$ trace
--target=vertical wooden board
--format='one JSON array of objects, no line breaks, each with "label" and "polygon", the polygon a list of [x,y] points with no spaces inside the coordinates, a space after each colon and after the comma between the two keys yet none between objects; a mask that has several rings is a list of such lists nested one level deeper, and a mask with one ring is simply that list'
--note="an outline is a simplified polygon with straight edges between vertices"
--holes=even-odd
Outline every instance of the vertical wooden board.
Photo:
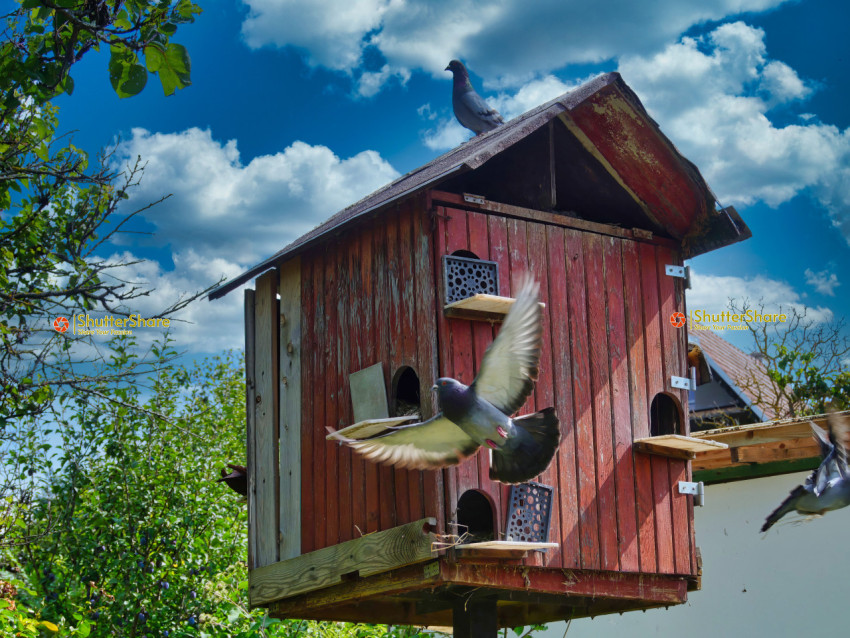
[{"label": "vertical wooden board", "polygon": [[316,549],[315,536],[315,521],[313,444],[315,423],[313,407],[316,394],[316,381],[315,370],[316,360],[315,295],[313,273],[314,260],[309,253],[302,257],[302,320],[303,356],[301,361],[302,367],[301,468],[301,486],[302,517],[301,554],[307,553]]},{"label": "vertical wooden board", "polygon": [[608,240],[598,235],[585,234],[584,239],[589,337],[590,343],[590,365],[593,411],[598,510],[600,525],[600,551],[601,569],[616,571],[619,567],[617,540],[617,513],[614,469],[608,348],[606,294],[607,281],[602,242]]},{"label": "vertical wooden board", "polygon": [[[383,363],[387,396],[391,398],[393,368],[388,368],[391,364],[389,345],[390,328],[389,323],[389,305],[387,243],[386,229],[383,223],[374,222],[373,263],[373,270],[375,274],[375,293],[374,308],[376,361]],[[378,467],[380,508],[380,530],[387,530],[397,525],[395,502],[395,472],[392,466],[382,464]],[[389,383],[386,382],[389,374]]]},{"label": "vertical wooden board", "polygon": [[560,566],[564,568],[580,568],[578,497],[576,474],[576,452],[572,384],[572,357],[569,328],[569,301],[567,291],[567,273],[564,230],[554,226],[546,226],[546,239],[549,291],[548,316],[551,328],[552,350],[552,369],[554,388],[554,400],[561,427],[561,442],[557,458],[554,464],[557,474],[553,483],[555,490],[553,504],[559,511],[559,536],[550,535],[550,539],[560,543]]},{"label": "vertical wooden board", "polygon": [[[389,374],[391,379],[404,363],[403,337],[404,323],[402,312],[402,295],[403,276],[400,256],[404,248],[401,244],[398,209],[394,213],[386,217],[385,228],[387,247],[387,283],[389,330]],[[408,499],[409,488],[408,483],[410,472],[407,470],[394,468],[394,507],[398,525],[410,522]]]},{"label": "vertical wooden board", "polygon": [[581,556],[581,567],[585,569],[600,569],[599,523],[597,505],[596,466],[594,456],[593,401],[591,384],[590,361],[590,350],[588,339],[587,291],[585,277],[585,259],[581,232],[567,229],[565,236],[569,313],[569,321],[573,370],[574,424],[576,448],[576,462],[579,510],[579,533]]},{"label": "vertical wooden board", "polygon": [[[649,437],[649,421],[646,388],[647,379],[645,345],[643,305],[644,295],[642,291],[640,267],[637,244],[625,241],[623,246],[626,336],[628,351],[629,381],[633,438]],[[655,572],[657,569],[651,463],[648,455],[632,452],[635,476],[634,486],[637,509],[637,526],[639,541],[639,559],[641,572]]]},{"label": "vertical wooden board", "polygon": [[[540,286],[540,299],[545,305],[542,315],[542,338],[538,379],[535,386],[538,410],[556,406],[553,373],[553,352],[552,347],[553,323],[560,320],[558,316],[553,316],[553,308],[551,300],[549,275],[552,267],[548,262],[546,227],[542,224],[529,222],[527,226],[527,250],[529,271]],[[549,539],[560,539],[560,512],[557,491],[553,491],[551,504]],[[557,488],[559,455],[556,453],[550,465],[538,478],[541,483]],[[561,547],[538,556],[541,565],[561,567]]]},{"label": "vertical wooden board", "polygon": [[523,220],[512,218],[506,220],[509,263],[509,272],[504,275],[509,277],[511,296],[515,295],[519,289],[523,278],[528,271],[528,250],[527,223]]},{"label": "vertical wooden board", "polygon": [[[475,369],[472,322],[462,319],[449,319],[448,324],[451,337],[451,359],[455,379],[466,385],[472,384],[475,374]],[[447,234],[447,255],[459,250],[470,251],[469,230],[467,223],[467,213],[459,209],[448,209]],[[466,491],[479,489],[478,459],[474,457],[462,462],[456,467],[458,498],[461,498]],[[488,456],[487,450],[479,449],[476,455]]]},{"label": "vertical wooden board", "polygon": [[329,445],[325,437],[327,423],[325,418],[327,401],[321,399],[326,396],[327,362],[327,346],[325,296],[325,262],[320,251],[315,251],[313,259],[312,279],[313,283],[314,305],[313,328],[314,332],[313,369],[313,393],[310,399],[313,404],[312,441],[313,469],[312,484],[314,516],[314,525],[310,532],[313,537],[313,550],[325,547],[325,531],[327,527],[326,488],[326,451]]},{"label": "vertical wooden board", "polygon": [[285,560],[300,555],[301,545],[301,357],[302,350],[301,331],[301,257],[297,257],[281,265],[279,286],[280,296],[280,427],[279,446],[280,468],[280,559]]},{"label": "vertical wooden board", "polygon": [[[644,302],[647,394],[645,412],[649,414],[652,400],[655,395],[665,389],[661,332],[662,328],[656,250],[654,246],[649,244],[640,244],[639,250],[641,285]],[[650,460],[652,478],[656,542],[656,556],[659,573],[672,573],[674,569],[672,516],[668,463],[666,458],[653,456]]]},{"label": "vertical wooden board", "polygon": [[[489,478],[490,456],[488,450],[480,450],[475,457],[478,487],[490,496],[495,519],[494,533],[496,538],[503,538],[499,534],[504,531],[501,514],[501,484]],[[488,228],[488,217],[481,213],[467,211],[467,220],[469,243],[469,249],[481,259],[490,259],[490,246]],[[472,331],[474,375],[477,375],[484,353],[493,340],[494,330],[490,323],[477,321],[473,321],[469,324]]]},{"label": "vertical wooden board", "polygon": [[246,394],[246,454],[248,474],[248,569],[253,569],[256,565],[254,558],[254,547],[256,543],[256,476],[252,469],[256,467],[255,457],[256,448],[255,409],[254,411],[255,400],[255,291],[247,288],[244,292],[244,303]]},{"label": "vertical wooden board", "polygon": [[[339,283],[344,289],[350,314],[348,338],[349,371],[357,371],[374,363],[364,359],[362,337],[365,327],[365,302],[362,295],[361,243],[357,235],[350,237],[347,253],[342,259],[347,259],[347,276],[345,281]],[[366,465],[375,465],[357,453],[351,458],[352,510],[352,523],[354,527],[352,534],[356,538],[367,532]]]},{"label": "vertical wooden board", "polygon": [[[340,254],[344,255],[344,245],[339,250],[328,252],[324,262],[324,300],[325,320],[322,329],[325,340],[324,363],[325,392],[321,395],[325,414],[323,428],[327,426],[337,429],[340,424],[339,413],[342,407],[339,400],[340,386],[347,385],[347,379],[339,366],[338,345],[341,333],[337,315],[338,302],[343,279],[337,265]],[[325,513],[324,546],[328,547],[340,543],[340,513],[341,509],[340,492],[339,456],[342,450],[338,443],[325,440]]]},{"label": "vertical wooden board", "polygon": [[[434,277],[433,251],[431,243],[431,234],[430,201],[424,197],[419,200],[414,219],[415,235],[414,257],[417,309],[421,328],[417,332],[417,352],[418,372],[420,379],[420,394],[423,420],[432,417],[435,413],[430,389],[437,377],[437,318],[439,310],[437,302],[437,289]],[[438,533],[444,533],[444,496],[442,480],[444,473],[440,470],[430,470],[423,473],[424,516],[437,518],[438,524]]]},{"label": "vertical wooden board", "polygon": [[[510,296],[510,265],[506,218],[493,215],[487,217],[490,260],[498,262],[499,272],[499,296]],[[502,484],[497,484],[497,490],[499,494],[499,511],[496,518],[503,524],[507,519],[507,512],[509,504],[509,486]],[[489,457],[485,462],[489,472]],[[491,332],[496,333],[491,327]]]},{"label": "vertical wooden board", "polygon": [[652,455],[650,460],[652,471],[652,481],[654,497],[657,541],[656,543],[658,567],[659,573],[675,573],[674,550],[674,531],[672,519],[669,460],[663,457]]},{"label": "vertical wooden board", "polygon": [[[374,307],[376,290],[372,268],[373,258],[373,232],[369,226],[364,226],[357,236],[358,240],[361,246],[361,284],[359,292],[363,314],[363,322],[362,331],[357,335],[352,335],[352,338],[360,339],[362,343],[363,367],[376,363],[377,350],[375,346],[376,332],[374,322]],[[379,467],[376,463],[368,461],[364,464],[366,483],[366,528],[368,533],[377,532],[380,528]]]},{"label": "vertical wooden board", "polygon": [[630,390],[626,336],[625,303],[626,291],[624,287],[622,247],[626,241],[612,238],[603,238],[604,249],[608,313],[608,341],[614,444],[614,464],[616,483],[616,496],[620,567],[622,571],[635,572],[639,569],[634,480],[634,468],[632,452],[633,437],[631,419]]},{"label": "vertical wooden board", "polygon": [[[422,374],[417,359],[416,333],[419,329],[413,259],[414,245],[414,229],[412,205],[409,200],[402,205],[400,212],[399,239],[401,250],[401,262],[403,277],[401,284],[401,296],[404,338],[403,345],[403,357],[405,364],[413,367],[418,375]],[[419,520],[424,516],[422,472],[417,470],[409,470],[408,475],[408,512],[409,520]]]},{"label": "vertical wooden board", "polygon": [[[685,328],[675,328],[668,319],[676,311],[684,311],[684,305],[677,302],[677,280],[665,274],[665,264],[675,264],[679,261],[669,248],[659,248],[657,252],[662,328],[662,346],[664,354],[664,377],[669,393],[674,396],[682,409],[680,413],[682,429],[679,433],[684,434],[685,418],[684,410],[687,405],[687,399],[683,399],[684,391],[672,389],[668,382],[671,376],[687,376],[685,368],[686,353],[680,350],[680,338]],[[671,460],[669,464],[674,550],[675,573],[690,573],[691,565],[691,550],[690,543],[691,529],[689,524],[687,496],[679,493],[678,482],[687,479],[687,461]]]},{"label": "vertical wooden board", "polygon": [[[323,329],[332,333],[334,343],[331,354],[335,371],[333,382],[335,392],[333,409],[336,429],[352,424],[354,420],[350,386],[350,373],[355,371],[350,364],[349,345],[352,338],[351,311],[348,288],[349,272],[348,258],[345,252],[349,249],[347,243],[340,242],[329,256],[334,263],[333,300],[335,321],[333,326],[329,325]],[[335,450],[337,467],[337,514],[339,543],[358,537],[353,522],[352,475],[352,464],[363,462],[353,450],[347,446],[331,443],[330,446]]]},{"label": "vertical wooden board", "polygon": [[[451,334],[448,321],[442,309],[445,304],[446,296],[445,284],[442,269],[442,256],[450,253],[447,242],[447,232],[448,212],[446,208],[438,206],[435,211],[434,222],[433,243],[434,255],[433,259],[435,278],[438,292],[436,301],[438,309],[437,318],[438,353],[437,378],[441,376],[454,377],[453,362],[451,355]],[[451,467],[443,470],[444,504],[445,522],[448,533],[456,533],[456,529],[450,527],[451,522],[456,518],[456,507],[458,495],[457,480],[457,467]]]},{"label": "vertical wooden board", "polygon": [[278,560],[278,512],[279,504],[277,475],[278,471],[276,418],[278,405],[277,389],[278,383],[278,308],[277,297],[278,275],[276,271],[269,271],[257,279],[255,298],[255,382],[256,386],[255,403],[255,450],[253,456],[256,465],[252,470],[255,476],[256,528],[257,532],[254,556],[257,567],[268,565]]}]

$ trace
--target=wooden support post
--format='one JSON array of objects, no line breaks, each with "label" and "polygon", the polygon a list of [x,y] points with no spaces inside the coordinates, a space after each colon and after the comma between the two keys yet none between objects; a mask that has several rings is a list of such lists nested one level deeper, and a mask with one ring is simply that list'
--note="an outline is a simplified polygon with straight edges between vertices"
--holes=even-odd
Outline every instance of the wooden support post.
[{"label": "wooden support post", "polygon": [[249,494],[249,500],[254,500],[250,511],[256,515],[250,523],[255,542],[252,548],[254,564],[248,566],[252,569],[278,562],[278,524],[279,520],[278,483],[278,347],[278,304],[277,299],[278,275],[276,271],[270,271],[259,277],[256,284],[254,317],[255,321],[254,376],[255,386],[253,412],[253,437],[249,444],[253,447],[250,485],[254,488]]},{"label": "wooden support post", "polygon": [[454,638],[497,638],[498,631],[497,602],[496,598],[490,597],[483,598],[474,596],[471,598],[461,597],[454,602],[453,609],[453,632]]},{"label": "wooden support post", "polygon": [[301,320],[301,259],[297,256],[280,267],[280,384],[279,474],[280,510],[280,544],[279,551],[280,561],[300,556],[301,548]]},{"label": "wooden support post", "polygon": [[255,414],[254,410],[255,398],[255,317],[255,291],[247,288],[244,292],[245,341],[246,395],[246,454],[248,473],[248,564],[251,569],[255,565],[254,556],[254,548],[256,544],[256,500],[254,496],[256,492],[256,476],[252,470],[255,465]]}]

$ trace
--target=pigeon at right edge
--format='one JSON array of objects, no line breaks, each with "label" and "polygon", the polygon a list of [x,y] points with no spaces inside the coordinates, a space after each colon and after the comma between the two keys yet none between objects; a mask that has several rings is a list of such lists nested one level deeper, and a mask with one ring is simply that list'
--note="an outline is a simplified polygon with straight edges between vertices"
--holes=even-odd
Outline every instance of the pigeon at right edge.
[{"label": "pigeon at right edge", "polygon": [[821,515],[826,512],[842,508],[850,504],[850,475],[848,475],[847,456],[844,442],[847,429],[846,421],[830,414],[827,418],[829,434],[810,421],[813,435],[818,442],[823,460],[817,469],[806,479],[805,483],[794,488],[787,498],[768,516],[760,531],[765,532],[786,514],[795,511],[804,515]]}]

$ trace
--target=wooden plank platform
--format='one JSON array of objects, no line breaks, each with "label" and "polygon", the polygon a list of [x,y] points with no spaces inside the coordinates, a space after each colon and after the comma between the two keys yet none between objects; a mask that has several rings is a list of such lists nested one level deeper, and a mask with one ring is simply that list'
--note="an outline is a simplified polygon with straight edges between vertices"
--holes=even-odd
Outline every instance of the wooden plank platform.
[{"label": "wooden plank platform", "polygon": [[286,598],[338,584],[349,578],[359,578],[389,571],[408,565],[426,561],[437,556],[432,546],[437,537],[427,529],[436,526],[436,519],[427,518],[381,532],[374,533],[257,569],[249,571],[249,597],[252,608]]},{"label": "wooden plank platform", "polygon": [[697,453],[721,450],[728,448],[727,444],[711,440],[673,434],[636,439],[633,443],[635,451],[674,458],[691,460],[695,458]]},{"label": "wooden plank platform", "polygon": [[589,570],[547,568],[497,562],[453,561],[444,557],[364,578],[352,578],[326,588],[276,601],[268,605],[270,617],[316,619],[418,625],[452,625],[452,601],[477,597],[495,600],[499,627],[509,627],[686,603],[688,590],[696,587],[696,579],[679,575],[623,573]]},{"label": "wooden plank platform", "polygon": [[[516,300],[514,298],[480,293],[470,297],[445,305],[444,310],[445,316],[451,318],[497,322],[502,322]],[[541,303],[541,307],[545,307],[545,304]]]},{"label": "wooden plank platform", "polygon": [[446,317],[485,321],[502,321],[509,311],[515,300],[514,298],[485,294],[477,294],[475,295],[443,306]]}]

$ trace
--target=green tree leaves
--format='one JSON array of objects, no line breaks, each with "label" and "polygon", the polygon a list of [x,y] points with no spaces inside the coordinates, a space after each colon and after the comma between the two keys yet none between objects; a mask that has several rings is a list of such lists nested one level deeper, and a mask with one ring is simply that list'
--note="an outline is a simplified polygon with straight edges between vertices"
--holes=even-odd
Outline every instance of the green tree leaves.
[{"label": "green tree leaves", "polygon": [[178,89],[184,88],[190,84],[190,70],[191,64],[187,50],[182,45],[170,43],[164,49],[157,44],[151,44],[145,47],[145,53],[147,69],[152,72],[158,73],[165,95],[170,96]]}]

